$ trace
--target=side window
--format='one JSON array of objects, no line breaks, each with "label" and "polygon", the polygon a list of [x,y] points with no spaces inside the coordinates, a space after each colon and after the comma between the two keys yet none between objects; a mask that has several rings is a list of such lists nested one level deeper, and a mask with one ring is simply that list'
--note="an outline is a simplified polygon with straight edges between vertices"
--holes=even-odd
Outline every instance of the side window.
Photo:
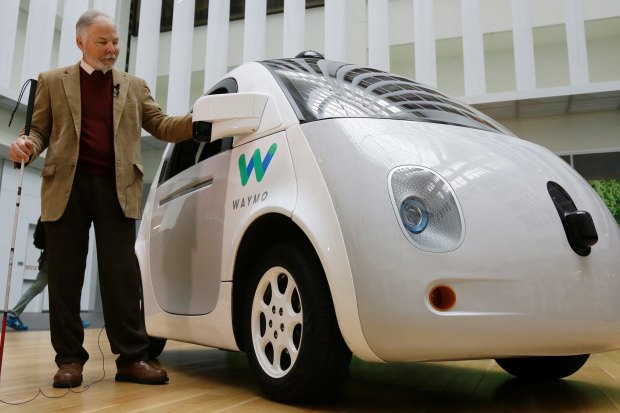
[{"label": "side window", "polygon": [[167,171],[167,179],[174,176],[195,164],[195,156],[200,144],[192,139],[186,141],[178,143],[174,145],[168,165],[169,167]]},{"label": "side window", "polygon": [[[174,145],[170,154],[164,163],[164,170],[160,176],[159,183],[160,184],[190,167],[221,152],[228,150],[232,148],[232,137],[220,139],[207,144],[203,142],[197,142],[192,139],[181,142]],[[234,93],[238,92],[238,85],[234,79],[230,78],[223,80],[214,86],[203,95]]]},{"label": "side window", "polygon": [[197,163],[202,161],[221,152],[231,149],[232,147],[233,137],[226,137],[210,143],[206,144],[203,142],[199,144],[195,158],[195,162]]}]

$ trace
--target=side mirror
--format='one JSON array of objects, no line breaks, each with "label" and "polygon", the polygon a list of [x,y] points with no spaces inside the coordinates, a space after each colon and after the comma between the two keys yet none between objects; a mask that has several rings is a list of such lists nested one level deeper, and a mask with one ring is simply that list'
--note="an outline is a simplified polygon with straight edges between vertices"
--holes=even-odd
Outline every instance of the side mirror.
[{"label": "side mirror", "polygon": [[210,95],[199,98],[194,105],[192,118],[193,124],[193,136],[196,141],[209,142],[228,136],[243,136],[255,132],[259,127],[269,96],[266,94],[250,92]]}]

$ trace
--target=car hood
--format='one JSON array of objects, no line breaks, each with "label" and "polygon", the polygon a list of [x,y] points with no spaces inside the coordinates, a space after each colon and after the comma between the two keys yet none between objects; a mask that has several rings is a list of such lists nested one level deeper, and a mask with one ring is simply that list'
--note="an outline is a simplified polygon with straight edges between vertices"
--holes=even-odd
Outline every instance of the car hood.
[{"label": "car hood", "polygon": [[[335,204],[337,212],[344,222],[371,224],[363,216],[369,213],[380,219],[384,226],[387,220],[397,223],[389,199],[388,173],[395,167],[406,165],[424,166],[441,175],[452,187],[462,208],[466,228],[464,248],[468,239],[476,242],[476,250],[486,246],[489,251],[507,247],[524,251],[531,247],[534,255],[539,248],[532,246],[532,241],[541,242],[540,246],[549,246],[545,238],[558,236],[545,229],[563,230],[547,188],[549,180],[557,183],[567,190],[579,210],[586,210],[592,215],[600,238],[598,248],[607,248],[610,236],[617,236],[618,230],[607,209],[598,196],[582,177],[561,159],[546,149],[518,138],[474,129],[430,123],[374,119],[335,119],[303,125],[303,130],[318,161]],[[508,238],[498,245],[496,238]]]}]

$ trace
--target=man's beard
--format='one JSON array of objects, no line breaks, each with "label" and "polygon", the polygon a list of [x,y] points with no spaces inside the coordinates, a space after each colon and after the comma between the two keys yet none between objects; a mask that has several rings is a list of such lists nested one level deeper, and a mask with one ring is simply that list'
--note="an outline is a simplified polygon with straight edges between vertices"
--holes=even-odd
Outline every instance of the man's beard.
[{"label": "man's beard", "polygon": [[112,55],[108,55],[103,58],[99,60],[97,60],[97,65],[100,67],[95,67],[95,69],[100,70],[108,70],[112,68],[116,62],[117,56]]}]

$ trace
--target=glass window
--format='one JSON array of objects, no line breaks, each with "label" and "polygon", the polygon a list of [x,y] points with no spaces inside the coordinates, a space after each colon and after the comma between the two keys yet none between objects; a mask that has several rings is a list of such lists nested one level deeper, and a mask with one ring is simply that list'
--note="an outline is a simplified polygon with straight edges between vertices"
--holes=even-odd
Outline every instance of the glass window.
[{"label": "glass window", "polygon": [[586,179],[620,179],[620,152],[610,152],[606,153],[582,154],[573,155],[573,164],[575,169]]},{"label": "glass window", "polygon": [[480,129],[512,135],[509,131],[485,115],[473,108],[433,89],[403,77],[378,70],[355,65],[319,59],[300,59],[271,60],[262,62],[272,73],[283,89],[301,121],[306,122],[329,118],[346,117],[372,117],[418,121],[447,124]]},{"label": "glass window", "polygon": [[601,197],[620,226],[620,152],[608,152],[606,153],[578,154],[572,155],[573,163],[574,168],[585,178]]}]

